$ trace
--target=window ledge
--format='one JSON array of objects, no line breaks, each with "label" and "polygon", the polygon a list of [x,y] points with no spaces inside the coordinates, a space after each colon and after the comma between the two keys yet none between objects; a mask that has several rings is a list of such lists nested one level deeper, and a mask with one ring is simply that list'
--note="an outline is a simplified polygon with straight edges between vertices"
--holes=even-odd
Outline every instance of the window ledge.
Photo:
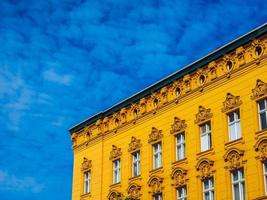
[{"label": "window ledge", "polygon": [[143,179],[141,177],[141,175],[137,175],[139,176],[130,177],[129,180],[130,182],[139,180]]},{"label": "window ledge", "polygon": [[121,182],[113,184],[111,184],[110,187],[111,188],[121,187]]},{"label": "window ledge", "polygon": [[264,196],[258,197],[253,200],[267,200],[267,196],[266,195]]},{"label": "window ledge", "polygon": [[87,198],[91,197],[91,192],[88,193],[84,194],[83,194],[79,197],[81,197],[81,200],[87,199]]},{"label": "window ledge", "polygon": [[154,169],[150,171],[149,170],[150,175],[152,175],[156,173],[162,173],[163,172],[163,168],[161,165],[161,167]]},{"label": "window ledge", "polygon": [[245,142],[242,136],[241,138],[231,141],[230,141],[226,143],[225,144],[225,149],[227,149],[235,145],[240,144],[244,144]]},{"label": "window ledge", "polygon": [[197,160],[204,156],[208,155],[211,154],[209,155],[214,155],[215,153],[214,149],[212,147],[211,149],[201,152],[200,152],[196,154],[197,158]]},{"label": "window ledge", "polygon": [[[267,133],[267,127],[266,129],[260,130],[255,133],[257,137],[261,137],[260,136]],[[257,139],[257,138],[256,137],[256,139]]]},{"label": "window ledge", "polygon": [[185,158],[183,159],[174,161],[172,164],[173,165],[187,164],[188,163],[187,158]]}]

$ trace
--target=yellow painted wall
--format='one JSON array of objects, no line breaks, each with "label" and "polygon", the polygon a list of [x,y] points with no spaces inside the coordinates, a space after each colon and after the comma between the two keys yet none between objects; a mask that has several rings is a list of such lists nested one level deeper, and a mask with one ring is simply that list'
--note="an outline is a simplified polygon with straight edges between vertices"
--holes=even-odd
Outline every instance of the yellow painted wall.
[{"label": "yellow painted wall", "polygon": [[[267,56],[266,49],[259,59],[252,56],[253,48],[249,43],[245,48],[246,63],[241,66],[236,59],[235,69],[229,73],[223,69],[222,59],[217,61],[217,79],[211,80],[211,74],[207,74],[207,82],[202,86],[193,78],[199,74],[193,74],[191,80],[191,91],[176,99],[171,89],[167,88],[167,103],[163,104],[164,100],[161,95],[160,106],[155,110],[152,102],[146,101],[146,112],[133,121],[132,109],[127,107],[127,122],[116,128],[112,117],[108,119],[109,124],[108,131],[104,132],[103,122],[91,126],[77,133],[73,139],[74,143],[73,194],[73,200],[87,199],[94,200],[106,199],[110,192],[115,190],[127,197],[127,190],[130,183],[134,182],[141,187],[141,200],[151,200],[152,196],[148,184],[149,179],[153,174],[163,178],[162,187],[163,199],[169,200],[176,199],[176,192],[171,175],[173,169],[179,167],[186,170],[188,200],[197,200],[202,199],[202,190],[201,181],[199,177],[200,173],[196,168],[197,162],[204,158],[214,161],[212,168],[215,186],[215,200],[230,200],[232,193],[230,171],[225,168],[229,165],[223,158],[228,149],[236,148],[244,151],[242,166],[244,167],[247,200],[251,200],[264,196],[264,187],[261,161],[255,158],[261,153],[255,151],[256,142],[267,135],[267,131],[259,132],[257,108],[256,101],[251,99],[252,91],[256,86],[257,78],[267,83]],[[239,107],[240,112],[242,139],[227,145],[228,141],[227,118],[226,113],[221,111],[228,92],[236,96],[240,96],[242,103]],[[200,154],[200,138],[199,125],[195,123],[199,105],[211,109],[212,138],[213,146],[212,150],[205,153]],[[175,138],[170,132],[174,117],[178,117],[186,122],[187,126],[185,130],[186,144],[186,159],[182,162],[175,162]],[[162,143],[163,166],[161,170],[152,172],[152,145],[148,142],[152,127],[162,130],[163,138],[161,139]],[[141,141],[141,176],[135,180],[131,180],[131,155],[128,150],[132,135]],[[113,145],[121,149],[121,183],[112,186],[112,162],[109,157]],[[92,175],[91,190],[90,195],[83,195],[83,173],[81,169],[84,156],[92,163],[90,170]]]}]

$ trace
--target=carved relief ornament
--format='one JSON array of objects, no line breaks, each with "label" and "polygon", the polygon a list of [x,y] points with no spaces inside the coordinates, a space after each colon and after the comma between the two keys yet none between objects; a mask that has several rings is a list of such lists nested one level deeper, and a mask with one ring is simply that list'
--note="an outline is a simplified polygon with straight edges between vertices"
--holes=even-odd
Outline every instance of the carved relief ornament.
[{"label": "carved relief ornament", "polygon": [[127,195],[126,199],[133,200],[139,200],[142,194],[141,193],[141,186],[138,185],[134,183],[133,183],[129,185],[127,192],[128,192],[128,197]]},{"label": "carved relief ornament", "polygon": [[77,143],[78,133],[76,132],[71,135],[71,140],[73,143],[73,147],[77,145]]},{"label": "carved relief ornament", "polygon": [[185,120],[181,120],[180,118],[176,117],[174,117],[174,122],[171,126],[171,130],[170,133],[173,134],[183,131],[187,126],[185,122]]},{"label": "carved relief ornament", "polygon": [[258,158],[263,162],[267,160],[267,137],[262,137],[264,138],[259,139],[255,145],[255,151],[259,153],[259,157],[256,158]]},{"label": "carved relief ornament", "polygon": [[239,66],[241,66],[245,64],[245,51],[244,47],[241,46],[237,48],[236,51],[236,56],[238,63]]},{"label": "carved relief ornament", "polygon": [[227,93],[225,101],[224,100],[223,105],[222,112],[227,112],[238,107],[242,104],[242,101],[240,100],[240,96],[234,96],[233,94],[229,93]]},{"label": "carved relief ornament", "polygon": [[107,197],[108,199],[109,200],[123,200],[123,196],[122,193],[119,192],[115,190],[112,191],[111,190]]},{"label": "carved relief ornament", "polygon": [[112,151],[110,153],[110,160],[113,160],[118,158],[122,155],[121,148],[116,147],[118,146],[112,145]]},{"label": "carved relief ornament", "polygon": [[214,161],[212,161],[206,158],[202,158],[204,159],[199,160],[196,166],[197,171],[201,172],[200,173],[199,177],[200,177],[201,181],[202,180],[212,177],[213,173],[215,172],[212,168],[214,164]]},{"label": "carved relief ornament", "polygon": [[163,184],[163,178],[157,176],[153,176],[149,179],[148,184],[148,185],[150,189],[149,193],[155,194],[162,193],[163,189],[162,182]]},{"label": "carved relief ornament", "polygon": [[159,140],[163,137],[162,131],[157,129],[158,128],[152,127],[151,133],[149,134],[149,138],[148,142],[151,143],[155,142]]},{"label": "carved relief ornament", "polygon": [[210,77],[211,80],[213,80],[217,78],[217,70],[216,72],[217,67],[217,63],[214,61],[213,61],[209,63],[208,66]]},{"label": "carved relief ornament", "polygon": [[83,159],[81,170],[82,168],[82,171],[87,171],[91,169],[92,165],[92,161],[87,159],[85,156]]},{"label": "carved relief ornament", "polygon": [[128,151],[131,152],[135,151],[141,148],[141,143],[140,139],[135,138],[137,137],[132,136],[131,138],[131,142],[129,143],[129,147]]},{"label": "carved relief ornament", "polygon": [[180,187],[186,185],[187,180],[188,182],[187,175],[187,170],[186,170],[179,168],[175,168],[172,172],[171,177],[173,181],[174,179],[174,184],[171,184],[177,188],[178,187]]},{"label": "carved relief ornament", "polygon": [[210,119],[212,119],[210,118],[214,115],[211,113],[211,109],[206,109],[205,107],[201,106],[199,106],[199,110],[197,114],[196,113],[196,118],[195,123],[199,124],[200,123],[204,122]]},{"label": "carved relief ornament", "polygon": [[263,56],[263,53],[266,47],[264,42],[261,41],[257,39],[255,39],[255,41],[254,39],[252,43],[253,49],[253,51],[252,56],[256,59],[258,59],[262,54]]},{"label": "carved relief ornament", "polygon": [[256,100],[267,95],[267,83],[266,83],[259,79],[257,79],[255,88],[253,89],[252,90],[252,94],[251,99]]},{"label": "carved relief ornament", "polygon": [[224,156],[224,158],[225,162],[229,165],[225,167],[231,171],[234,170],[235,170],[241,167],[242,167],[243,163],[244,163],[243,160],[244,151],[242,150],[240,150],[236,148],[231,148],[233,149],[229,149]]}]

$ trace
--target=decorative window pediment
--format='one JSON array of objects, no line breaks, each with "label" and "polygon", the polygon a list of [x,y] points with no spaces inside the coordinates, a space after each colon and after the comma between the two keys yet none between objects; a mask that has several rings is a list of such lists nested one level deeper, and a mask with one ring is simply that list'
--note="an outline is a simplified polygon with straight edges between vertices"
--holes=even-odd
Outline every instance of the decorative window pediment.
[{"label": "decorative window pediment", "polygon": [[87,159],[85,156],[83,159],[81,170],[82,168],[82,171],[89,171],[91,169],[92,165],[92,161]]},{"label": "decorative window pediment", "polygon": [[118,158],[122,155],[121,148],[116,147],[118,146],[112,145],[112,151],[110,153],[110,160],[114,160]]},{"label": "decorative window pediment", "polygon": [[181,120],[180,118],[176,117],[174,117],[174,122],[171,126],[171,134],[174,134],[182,131],[185,130],[185,129],[187,126],[185,122],[185,120]]},{"label": "decorative window pediment", "polygon": [[142,194],[141,193],[141,186],[140,186],[135,183],[131,183],[133,184],[130,184],[127,190],[128,193],[128,197],[127,195],[126,200],[138,200],[140,199]]},{"label": "decorative window pediment", "polygon": [[262,137],[264,138],[259,139],[255,145],[255,151],[259,153],[259,157],[258,158],[262,161],[266,161],[267,159],[267,137]]},{"label": "decorative window pediment", "polygon": [[226,168],[232,171],[233,170],[235,170],[242,167],[244,163],[243,160],[244,151],[242,150],[240,150],[236,148],[232,148],[228,150],[224,156],[224,158],[225,162],[229,165]]},{"label": "decorative window pediment", "polygon": [[225,101],[223,102],[223,106],[222,110],[223,112],[227,112],[231,110],[239,107],[242,103],[241,99],[240,101],[240,96],[234,96],[233,94],[229,93],[227,93]]},{"label": "decorative window pediment", "polygon": [[188,182],[187,175],[187,170],[186,170],[179,168],[175,168],[172,172],[171,177],[174,182],[174,184],[171,184],[177,188],[178,187],[180,187],[186,185],[187,180]]},{"label": "decorative window pediment", "polygon": [[196,118],[195,123],[199,124],[200,123],[210,120],[213,115],[211,112],[211,109],[206,109],[205,107],[201,106],[199,106],[199,110],[197,114],[196,113]]},{"label": "decorative window pediment", "polygon": [[159,140],[163,137],[162,131],[157,129],[158,128],[152,127],[151,133],[149,134],[149,138],[148,142],[151,143],[153,143]]},{"label": "decorative window pediment", "polygon": [[267,95],[267,83],[266,83],[259,79],[257,79],[255,88],[253,89],[252,90],[252,94],[251,98],[254,100],[256,100],[262,97]]},{"label": "decorative window pediment", "polygon": [[123,200],[123,196],[122,193],[119,192],[115,190],[112,191],[111,190],[107,197],[108,199],[109,200]]},{"label": "decorative window pediment", "polygon": [[136,138],[137,137],[132,136],[131,138],[131,142],[129,143],[129,147],[128,151],[131,152],[133,152],[140,149],[141,147],[141,140]]},{"label": "decorative window pediment", "polygon": [[214,161],[210,160],[206,158],[202,158],[204,159],[199,160],[196,166],[197,171],[201,172],[199,176],[201,180],[204,180],[209,178],[212,177],[214,172],[215,172],[212,168],[214,164]]},{"label": "decorative window pediment", "polygon": [[157,176],[153,176],[149,179],[148,184],[148,185],[150,189],[149,193],[156,194],[162,193],[163,189],[162,182],[163,184],[163,178]]}]

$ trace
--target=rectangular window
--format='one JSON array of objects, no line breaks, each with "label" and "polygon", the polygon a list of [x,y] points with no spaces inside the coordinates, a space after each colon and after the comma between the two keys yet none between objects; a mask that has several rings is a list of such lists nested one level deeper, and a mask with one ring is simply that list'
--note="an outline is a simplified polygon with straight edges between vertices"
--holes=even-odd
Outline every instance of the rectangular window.
[{"label": "rectangular window", "polygon": [[201,125],[200,124],[201,140],[201,151],[205,151],[210,149],[212,147],[211,134],[211,126],[210,122],[206,122],[208,123],[205,123]]},{"label": "rectangular window", "polygon": [[263,173],[264,177],[265,191],[265,195],[267,195],[267,162],[266,160],[263,164]]},{"label": "rectangular window", "polygon": [[259,119],[260,129],[262,130],[267,128],[267,99],[264,99],[258,102],[259,115]]},{"label": "rectangular window", "polygon": [[183,133],[181,133],[177,135],[176,138],[176,158],[177,162],[179,160],[181,160],[185,158],[185,134]]},{"label": "rectangular window", "polygon": [[154,159],[153,157],[154,161],[153,168],[156,169],[162,166],[162,148],[161,143],[157,143],[153,145],[153,151],[154,157],[153,155]]},{"label": "rectangular window", "polygon": [[113,184],[119,183],[120,181],[120,159],[116,159],[118,160],[113,161]]},{"label": "rectangular window", "polygon": [[245,182],[243,169],[237,169],[239,170],[234,170],[232,173],[232,184],[233,196],[233,200],[245,200]]},{"label": "rectangular window", "polygon": [[140,151],[138,151],[133,153],[132,154],[132,175],[133,177],[141,175],[140,174]]},{"label": "rectangular window", "polygon": [[153,196],[153,200],[163,200],[162,195],[163,194],[156,194]]},{"label": "rectangular window", "polygon": [[186,186],[181,187],[177,188],[177,200],[187,200],[187,191]]},{"label": "rectangular window", "polygon": [[206,200],[214,200],[214,183],[213,178],[208,178],[210,179],[203,180],[202,185],[203,183],[203,199]]},{"label": "rectangular window", "polygon": [[228,114],[228,124],[229,136],[229,140],[231,141],[241,138],[241,134],[240,121],[240,114],[239,110],[235,110],[237,111],[234,111]]},{"label": "rectangular window", "polygon": [[91,175],[90,171],[86,172],[84,174],[84,194],[90,193],[90,189]]}]

